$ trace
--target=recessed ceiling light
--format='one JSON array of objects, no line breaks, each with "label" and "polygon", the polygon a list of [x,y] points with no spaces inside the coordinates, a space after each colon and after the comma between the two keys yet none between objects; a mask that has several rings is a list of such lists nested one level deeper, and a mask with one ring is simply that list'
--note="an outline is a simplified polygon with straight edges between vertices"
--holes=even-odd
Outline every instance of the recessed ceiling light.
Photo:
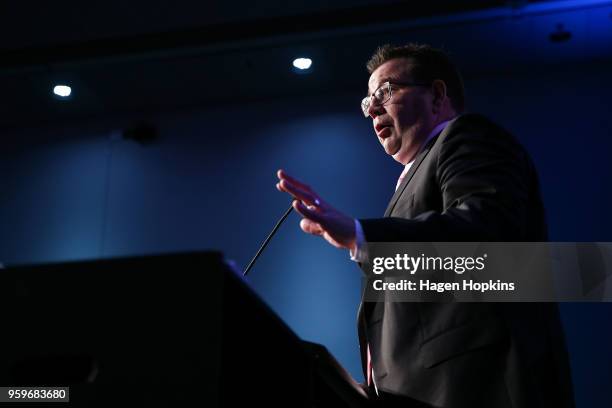
[{"label": "recessed ceiling light", "polygon": [[293,64],[294,67],[300,70],[308,70],[312,65],[312,59],[308,58],[301,57],[299,58],[294,59]]},{"label": "recessed ceiling light", "polygon": [[71,87],[66,85],[55,85],[53,89],[53,93],[58,96],[62,98],[66,98],[70,96],[71,94]]}]

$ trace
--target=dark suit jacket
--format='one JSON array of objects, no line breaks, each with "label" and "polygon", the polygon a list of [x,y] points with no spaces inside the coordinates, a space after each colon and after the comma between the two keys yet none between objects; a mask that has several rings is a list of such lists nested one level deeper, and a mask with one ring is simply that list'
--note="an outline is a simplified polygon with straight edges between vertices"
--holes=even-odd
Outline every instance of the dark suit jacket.
[{"label": "dark suit jacket", "polygon": [[[437,407],[573,407],[573,401],[567,356],[556,304],[480,303],[437,303],[361,302],[358,323],[362,359],[365,363],[365,345],[369,343],[377,387],[384,392],[409,397]],[[547,241],[547,231],[536,171],[527,153],[510,134],[480,115],[465,114],[452,121],[442,133],[430,140],[417,156],[413,165],[391,200],[383,219],[360,219],[366,242],[490,241]]]}]

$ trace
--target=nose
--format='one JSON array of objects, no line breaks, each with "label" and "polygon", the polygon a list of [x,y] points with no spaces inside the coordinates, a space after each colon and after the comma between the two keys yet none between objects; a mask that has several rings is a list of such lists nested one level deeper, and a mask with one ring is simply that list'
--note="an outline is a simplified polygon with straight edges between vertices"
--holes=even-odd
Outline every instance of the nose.
[{"label": "nose", "polygon": [[376,104],[370,104],[367,111],[369,116],[373,119],[374,119],[378,116],[384,113],[384,108],[382,105]]}]

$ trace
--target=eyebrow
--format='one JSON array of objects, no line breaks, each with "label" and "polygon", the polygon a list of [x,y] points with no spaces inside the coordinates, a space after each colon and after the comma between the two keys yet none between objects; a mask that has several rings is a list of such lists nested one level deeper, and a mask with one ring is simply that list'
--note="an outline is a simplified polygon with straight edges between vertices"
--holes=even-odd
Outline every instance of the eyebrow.
[{"label": "eyebrow", "polygon": [[[383,78],[382,78],[377,87],[375,90],[379,87],[386,82],[397,82],[399,81],[397,77],[388,76]],[[371,94],[368,86],[367,95],[367,96],[371,96]]]}]

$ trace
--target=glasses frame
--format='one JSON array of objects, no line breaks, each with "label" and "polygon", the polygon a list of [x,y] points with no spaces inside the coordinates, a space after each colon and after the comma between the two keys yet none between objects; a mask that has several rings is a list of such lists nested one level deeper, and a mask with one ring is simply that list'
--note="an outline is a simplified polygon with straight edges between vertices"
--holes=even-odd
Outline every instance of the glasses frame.
[{"label": "glasses frame", "polygon": [[371,105],[371,101],[378,91],[386,87],[388,88],[388,96],[385,100],[376,103],[372,106],[381,106],[388,102],[393,96],[393,86],[399,86],[408,87],[413,86],[428,87],[432,84],[425,83],[413,82],[405,82],[387,81],[382,84],[369,96],[364,97],[361,102],[361,108],[362,112],[366,118],[370,116],[368,111]]}]

